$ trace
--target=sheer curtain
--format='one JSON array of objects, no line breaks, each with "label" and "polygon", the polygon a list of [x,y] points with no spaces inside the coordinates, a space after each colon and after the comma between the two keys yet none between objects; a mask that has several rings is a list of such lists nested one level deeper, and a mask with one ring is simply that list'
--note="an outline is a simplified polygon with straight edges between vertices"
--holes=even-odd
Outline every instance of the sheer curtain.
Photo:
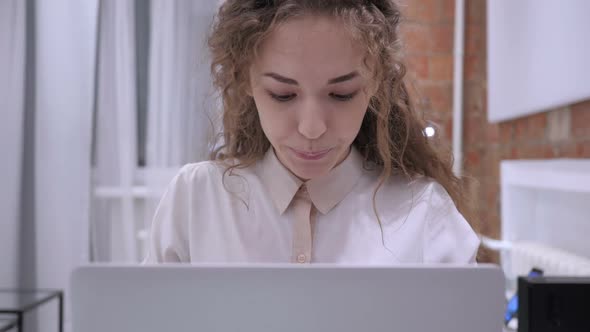
[{"label": "sheer curtain", "polygon": [[212,123],[215,121],[218,104],[211,86],[206,39],[217,5],[216,1],[204,1],[182,0],[173,1],[161,0],[152,0],[151,35],[150,48],[148,110],[145,179],[145,183],[152,195],[145,201],[144,209],[146,217],[142,234],[142,254],[145,254],[147,236],[152,216],[158,201],[167,184],[182,165],[207,159],[209,152],[209,143],[213,133]]},{"label": "sheer curtain", "polygon": [[0,74],[0,110],[1,114],[0,127],[0,155],[2,159],[0,167],[0,219],[0,287],[14,287],[18,286],[19,244],[19,211],[21,191],[20,186],[22,162],[24,119],[24,98],[25,68],[26,2],[21,0],[5,0],[0,2]]},{"label": "sheer curtain", "polygon": [[206,38],[217,4],[213,1],[204,1],[182,0],[175,1],[159,0],[152,0],[152,10],[150,59],[147,163],[149,167],[174,167],[205,158],[208,152],[207,141],[211,129],[209,119],[210,113],[216,105],[209,78],[209,60],[207,55]]},{"label": "sheer curtain", "polygon": [[35,127],[35,147],[36,229],[38,286],[66,288],[70,270],[77,265],[88,261],[88,227],[90,163],[94,78],[97,1],[54,0],[50,2],[40,0],[36,5],[37,24],[36,28]]},{"label": "sheer curtain", "polygon": [[[1,113],[0,128],[1,155],[0,220],[0,265],[0,287],[23,288],[57,288],[66,290],[66,322],[69,303],[67,298],[70,273],[76,266],[88,262],[88,222],[91,137],[97,1],[59,0],[45,1],[2,0],[0,4],[0,106]],[[53,307],[39,311],[39,326],[58,326]],[[36,326],[27,320],[24,328],[29,331]]]},{"label": "sheer curtain", "polygon": [[[147,233],[155,204],[172,176],[183,163],[201,161],[207,156],[211,114],[216,110],[216,100],[211,93],[205,43],[207,31],[217,6],[216,1],[178,0],[174,1],[154,0],[151,4],[145,0],[23,0],[1,0],[0,5],[0,154],[0,253],[0,287],[60,288],[68,291],[70,273],[76,266],[92,261],[140,261],[143,255],[141,238]],[[145,76],[137,71],[136,6],[148,3],[152,12],[149,30],[151,37]],[[52,326],[56,314],[51,309],[40,313],[39,326]],[[138,100],[138,86],[147,85],[146,107],[142,108]],[[143,163],[140,156],[145,142],[145,157]],[[66,298],[66,322],[70,303]]]},{"label": "sheer curtain", "polygon": [[[93,183],[92,233],[93,261],[139,262],[145,255],[147,235],[155,207],[167,184],[182,165],[203,160],[208,156],[208,139],[211,135],[210,118],[216,108],[216,98],[212,95],[206,45],[206,36],[218,4],[214,1],[176,0],[156,0],[139,2],[132,0],[102,0],[100,13],[95,140]],[[146,32],[135,30],[145,21],[149,22],[148,47],[138,49],[137,37]],[[145,73],[140,63],[147,58]],[[148,11],[141,10],[147,2],[150,7]],[[145,96],[145,109],[141,97]]]},{"label": "sheer curtain", "polygon": [[134,10],[134,0],[103,0],[100,2],[96,82],[95,131],[94,135],[92,228],[93,240],[93,261],[134,261],[137,250],[133,240],[136,232],[134,223],[135,215],[133,191],[134,187],[134,178],[137,167],[136,116],[136,92]]},{"label": "sheer curtain", "polygon": [[[0,123],[0,152],[4,161],[0,164],[0,174],[3,185],[0,189],[0,246],[1,252],[0,287],[68,288],[70,272],[77,266],[90,261],[140,261],[143,255],[141,237],[147,233],[154,206],[168,181],[183,163],[202,161],[208,153],[207,143],[210,132],[209,112],[215,110],[216,101],[211,93],[205,40],[217,3],[213,1],[180,0],[174,1],[152,0],[149,30],[151,37],[145,76],[137,72],[136,7],[147,2],[140,0],[63,0],[43,1],[2,0],[0,6],[0,106],[3,119]],[[141,84],[147,86],[146,108],[138,107],[138,88]],[[41,313],[41,325],[52,324],[53,312]],[[141,162],[139,147],[145,143],[145,161]],[[147,141],[142,141],[141,132],[147,133]],[[142,114],[147,122],[138,121]]]}]

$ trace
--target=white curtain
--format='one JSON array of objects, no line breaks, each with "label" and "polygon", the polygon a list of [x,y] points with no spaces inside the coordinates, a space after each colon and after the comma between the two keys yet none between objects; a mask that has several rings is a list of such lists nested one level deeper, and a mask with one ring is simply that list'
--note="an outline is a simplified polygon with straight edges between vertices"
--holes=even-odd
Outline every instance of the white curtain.
[{"label": "white curtain", "polygon": [[136,130],[141,127],[136,100],[139,95],[138,89],[143,82],[136,82],[144,75],[137,75],[137,58],[146,54],[138,54],[136,39],[136,20],[146,19],[135,15],[133,0],[102,0],[100,14],[100,30],[96,125],[95,157],[92,222],[93,256],[95,261],[137,262],[142,260],[145,253],[147,236],[154,209],[167,184],[182,165],[203,160],[208,156],[208,143],[211,132],[210,112],[215,110],[216,100],[212,94],[206,45],[206,37],[217,5],[216,1],[206,2],[190,0],[152,0],[149,21],[149,47],[147,85],[146,157],[145,165],[138,166],[138,150],[141,146]]},{"label": "white curtain", "polygon": [[[68,292],[70,272],[77,266],[88,262],[89,246],[89,210],[92,115],[94,94],[97,0],[54,0],[36,2],[35,88],[35,139],[34,143],[35,163],[35,232],[36,286],[40,288],[61,288]],[[55,312],[46,312],[54,321],[50,323],[43,319],[40,327],[55,326]],[[66,315],[69,311],[69,301],[66,297]]]},{"label": "white curtain", "polygon": [[[142,256],[141,236],[145,240],[155,205],[170,179],[182,164],[204,160],[209,152],[208,142],[218,106],[210,86],[206,38],[217,5],[216,1],[178,0],[174,1],[152,0],[149,58],[146,165],[138,167],[138,135],[136,52],[135,7],[138,3],[133,0],[56,0],[48,1],[26,0],[0,0],[0,154],[3,158],[0,167],[0,287],[60,288],[68,291],[70,273],[76,266],[91,261],[140,261]],[[56,326],[54,307],[39,312],[39,327]],[[66,297],[66,330],[70,303]]]},{"label": "white curtain", "polygon": [[[207,159],[209,152],[209,144],[213,131],[212,123],[216,121],[217,100],[212,89],[209,71],[209,61],[206,43],[208,32],[218,5],[215,1],[174,0],[152,0],[151,12],[148,115],[147,142],[147,156],[145,172],[145,184],[153,195],[145,201],[145,215],[151,217],[166,185],[182,165]],[[147,218],[143,232],[142,253],[145,255],[147,235],[151,219]]]},{"label": "white curtain", "polygon": [[207,54],[206,39],[217,5],[214,1],[179,0],[175,1],[161,0],[152,0],[152,8],[149,95],[147,163],[149,167],[177,167],[189,162],[194,162],[206,158],[208,153],[208,141],[211,131],[209,116],[215,105],[215,99],[212,93],[209,71],[209,60]]},{"label": "white curtain", "polygon": [[137,168],[137,147],[136,88],[134,10],[134,0],[102,0],[100,9],[97,72],[97,96],[95,120],[95,158],[93,174],[93,202],[92,211],[93,257],[94,261],[135,261],[137,253],[135,238],[136,233],[134,199],[133,193]]},{"label": "white curtain", "polygon": [[147,158],[145,167],[138,167],[136,65],[134,19],[134,0],[61,0],[45,1],[1,0],[0,8],[0,151],[2,158],[0,165],[0,287],[38,287],[67,289],[71,269],[90,260],[123,261],[140,261],[142,253],[137,234],[146,234],[155,204],[169,180],[182,164],[203,160],[208,153],[207,144],[211,129],[209,116],[215,117],[216,101],[210,88],[209,69],[205,40],[217,3],[213,1],[178,0],[174,1],[153,0],[151,10],[147,137]]},{"label": "white curtain", "polygon": [[18,286],[19,239],[19,221],[21,174],[23,143],[25,63],[25,32],[26,2],[21,0],[1,0],[0,5],[0,74],[0,146],[0,155],[2,159],[0,166],[0,220],[0,288],[12,288]]},{"label": "white curtain", "polygon": [[94,79],[97,1],[53,0],[37,2],[36,51],[36,120],[35,125],[36,187],[37,247],[39,287],[66,287],[71,268],[88,260],[88,224],[91,144]]},{"label": "white curtain", "polygon": [[[97,1],[59,0],[45,1],[1,0],[0,5],[0,124],[0,177],[0,287],[21,288],[55,288],[66,290],[66,324],[68,319],[69,306],[68,291],[70,273],[78,265],[88,262],[89,226],[90,161]],[[56,308],[54,304],[40,310],[38,316],[29,315],[25,323],[25,331],[31,331],[36,326],[49,329],[57,325]]]}]

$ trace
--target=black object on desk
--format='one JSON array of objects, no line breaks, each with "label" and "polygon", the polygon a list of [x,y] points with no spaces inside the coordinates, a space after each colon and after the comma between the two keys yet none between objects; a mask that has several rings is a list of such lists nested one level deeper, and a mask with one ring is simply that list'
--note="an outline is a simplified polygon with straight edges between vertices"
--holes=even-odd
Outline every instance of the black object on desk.
[{"label": "black object on desk", "polygon": [[518,277],[518,284],[519,307],[518,316],[518,332],[565,332],[590,331],[590,277]]},{"label": "black object on desk", "polygon": [[0,315],[0,332],[5,332],[9,331],[17,326],[17,319],[11,315]]},{"label": "black object on desk", "polygon": [[[30,312],[41,305],[54,299],[58,299],[58,327],[60,332],[64,332],[63,315],[63,291],[59,290],[30,290],[22,289],[16,290],[0,289],[0,314],[10,314],[14,316],[17,329],[18,332],[23,331],[23,321],[25,313]],[[11,326],[7,329],[14,327],[15,326]]]}]

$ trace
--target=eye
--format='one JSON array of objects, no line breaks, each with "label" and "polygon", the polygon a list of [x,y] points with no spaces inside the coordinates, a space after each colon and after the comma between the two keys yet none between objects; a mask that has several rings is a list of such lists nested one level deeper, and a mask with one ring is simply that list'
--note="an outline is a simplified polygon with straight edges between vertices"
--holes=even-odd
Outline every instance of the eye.
[{"label": "eye", "polygon": [[343,95],[341,94],[330,93],[330,96],[336,100],[339,101],[348,101],[352,99],[353,99],[356,94],[356,92],[352,93]]},{"label": "eye", "polygon": [[271,97],[272,98],[277,101],[280,102],[287,102],[291,100],[296,97],[296,94],[292,94],[280,95],[275,94],[271,92],[268,92]]}]

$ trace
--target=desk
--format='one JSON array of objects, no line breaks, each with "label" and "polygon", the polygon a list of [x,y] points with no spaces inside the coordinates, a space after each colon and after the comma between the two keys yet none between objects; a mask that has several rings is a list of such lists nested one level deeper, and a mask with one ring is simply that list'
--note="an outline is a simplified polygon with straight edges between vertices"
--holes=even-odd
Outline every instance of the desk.
[{"label": "desk", "polygon": [[[59,290],[34,290],[20,289],[16,290],[4,289],[0,289],[0,319],[7,317],[12,318],[19,332],[23,331],[23,322],[25,313],[32,311],[43,304],[54,299],[58,299],[58,327],[60,332],[64,332],[63,319],[63,291]],[[15,326],[6,327],[2,329],[2,322],[0,322],[0,331],[7,331]],[[7,326],[10,325],[10,322],[5,322]],[[3,314],[8,314],[13,316],[1,315]]]}]

